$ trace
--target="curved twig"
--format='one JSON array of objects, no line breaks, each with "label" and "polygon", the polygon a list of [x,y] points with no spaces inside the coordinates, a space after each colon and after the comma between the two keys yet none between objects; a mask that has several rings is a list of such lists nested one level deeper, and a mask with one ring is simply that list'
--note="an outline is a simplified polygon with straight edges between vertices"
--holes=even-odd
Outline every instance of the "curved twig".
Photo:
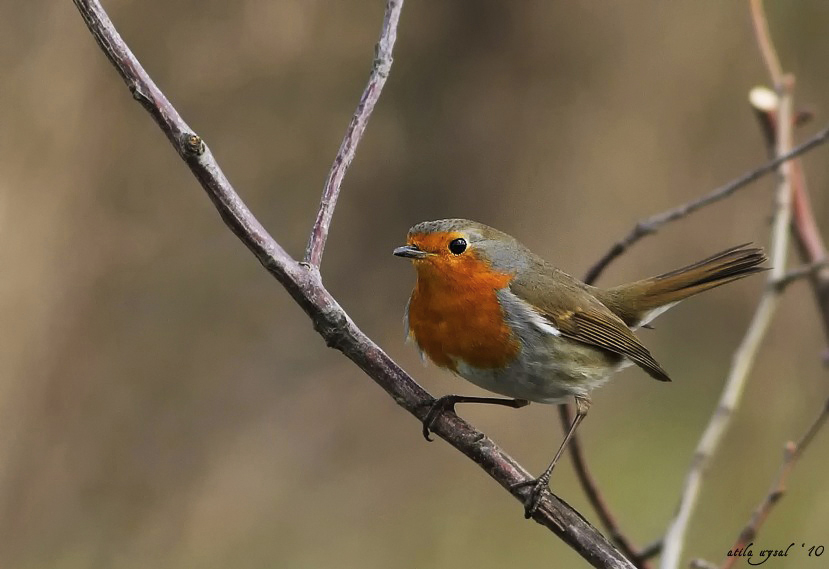
[{"label": "curved twig", "polygon": [[318,213],[310,235],[305,255],[304,262],[314,267],[319,267],[321,261],[333,214],[345,174],[352,162],[368,121],[379,98],[392,65],[392,53],[396,38],[397,28],[403,0],[388,1],[380,37],[375,49],[375,57],[369,79],[334,160],[325,184]]},{"label": "curved twig", "polygon": [[[677,569],[680,565],[680,559],[689,523],[697,502],[705,469],[710,459],[716,451],[739,403],[762,340],[778,305],[781,289],[773,284],[785,276],[792,208],[792,163],[788,161],[780,166],[780,181],[776,195],[776,206],[771,235],[770,268],[767,287],[758,305],[753,318],[740,345],[734,354],[732,364],[718,404],[698,444],[684,483],[677,513],[671,522],[666,533],[660,565],[660,569]],[[793,125],[792,116],[792,95],[795,80],[790,76],[783,76],[779,81],[779,123],[775,152],[778,157],[791,154]],[[756,32],[761,47],[767,46],[774,51],[765,26],[758,25]],[[752,10],[762,10],[762,3],[753,0]],[[754,22],[761,24],[766,20],[755,15]],[[769,54],[764,50],[764,57]]]},{"label": "curved twig", "polygon": [[[782,463],[769,492],[755,510],[749,521],[740,533],[730,551],[741,549],[754,539],[774,506],[785,493],[787,480],[796,463],[805,451],[813,439],[829,418],[829,400],[827,400],[820,412],[805,433],[797,443],[790,442],[785,445],[784,452],[784,458]],[[721,565],[721,569],[730,569],[739,558],[735,556],[728,556]]]},{"label": "curved twig", "polygon": [[584,281],[589,284],[594,283],[612,261],[619,257],[633,245],[644,237],[655,233],[660,228],[668,223],[678,220],[702,208],[726,198],[735,192],[771,172],[787,162],[824,143],[829,141],[829,127],[826,127],[805,142],[772,160],[748,172],[726,184],[699,198],[687,203],[652,216],[637,223],[633,229],[622,239],[615,243],[587,272]]},{"label": "curved twig", "polygon": [[[802,144],[699,198],[639,221],[625,237],[616,243],[588,270],[583,280],[588,284],[593,284],[610,264],[642,238],[655,232],[666,224],[681,219],[697,210],[726,198],[735,192],[786,163],[793,163],[791,176],[794,188],[793,205],[793,223],[798,244],[806,261],[812,264],[822,263],[826,256],[826,250],[817,228],[804,185],[796,182],[801,176],[799,162],[793,159],[829,140],[829,127],[826,127]],[[645,561],[661,552],[662,539],[658,541],[659,547],[651,547],[638,552],[621,530],[602,495],[587,466],[579,436],[575,434],[568,447],[580,485],[612,541],[639,567],[643,567]],[[815,294],[822,309],[824,326],[829,335],[829,267],[815,268],[810,274]],[[569,426],[572,419],[572,412],[568,404],[559,407],[561,423]]]},{"label": "curved twig", "polygon": [[[826,127],[804,143],[699,198],[676,207],[656,214],[637,223],[628,235],[613,245],[587,272],[583,280],[588,284],[593,284],[610,264],[642,238],[655,232],[664,225],[682,218],[702,208],[726,198],[738,190],[811,149],[829,141],[829,127]],[[662,550],[650,548],[646,553],[636,551],[619,527],[609,509],[587,467],[579,436],[575,434],[567,448],[575,466],[577,477],[588,499],[614,543],[630,558],[637,561],[637,566]],[[796,226],[806,228],[802,232],[805,237],[801,239],[812,252],[821,250],[815,243],[822,245],[821,241],[813,238],[814,219],[805,214],[799,214],[798,195],[794,195],[795,221],[804,220]],[[823,285],[815,289],[820,298],[825,300],[825,325],[829,331],[829,268],[813,273],[813,282],[823,275],[827,278],[819,281]],[[559,412],[562,423],[568,424],[573,414],[568,405],[562,405]],[[810,262],[819,262],[817,257]]]},{"label": "curved twig", "polygon": [[[300,263],[291,258],[255,218],[232,187],[202,139],[193,132],[154,83],[118,34],[98,0],[73,0],[98,44],[115,67],[135,97],[153,117],[199,181],[227,225],[260,262],[284,287],[309,316],[317,330],[329,346],[339,350],[357,365],[407,411],[422,420],[434,399],[357,327],[325,288],[315,267]],[[444,413],[434,423],[431,430],[476,463],[491,477],[523,503],[529,489],[515,489],[517,483],[533,480],[529,473],[490,439],[454,414]],[[576,511],[552,493],[545,492],[539,508],[533,516],[535,521],[551,530],[594,567],[614,569],[629,569],[633,567],[607,540]],[[403,0],[387,0],[387,22],[395,26],[398,18],[388,18],[388,10],[399,10]]]},{"label": "curved twig", "polygon": [[750,0],[750,13],[757,43],[761,53],[762,58],[776,91],[781,90],[784,77],[781,65],[769,31],[767,18],[763,6],[762,0]]},{"label": "curved twig", "polygon": [[[644,556],[631,542],[618,524],[589,469],[579,438],[574,435],[568,446],[568,451],[572,461],[574,470],[584,493],[597,515],[611,542],[639,569],[647,569],[649,565],[646,560],[651,556]],[[563,430],[567,432],[573,420],[572,408],[569,404],[558,405],[559,415]]]},{"label": "curved twig", "polygon": [[[814,214],[802,164],[798,158],[792,161],[792,231],[799,254],[803,262],[808,265],[818,265],[829,259],[829,255]],[[779,101],[775,93],[758,88],[752,91],[765,93],[756,101],[752,101],[767,145],[773,151],[777,128],[777,109]],[[829,338],[829,266],[814,269],[809,278],[822,321],[825,335]]]}]

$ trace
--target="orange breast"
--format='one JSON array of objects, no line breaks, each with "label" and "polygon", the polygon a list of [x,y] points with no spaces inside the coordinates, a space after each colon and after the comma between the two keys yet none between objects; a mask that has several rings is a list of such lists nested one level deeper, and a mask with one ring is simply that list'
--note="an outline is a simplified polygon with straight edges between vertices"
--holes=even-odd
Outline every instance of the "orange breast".
[{"label": "orange breast", "polygon": [[453,262],[451,267],[444,266],[439,262],[417,262],[418,279],[409,306],[409,322],[410,330],[420,348],[436,365],[456,371],[456,361],[460,360],[471,366],[484,369],[504,367],[514,359],[520,349],[520,345],[505,322],[502,309],[495,294],[496,290],[506,287],[512,278],[508,275],[491,271],[487,265],[470,255],[459,261]]}]

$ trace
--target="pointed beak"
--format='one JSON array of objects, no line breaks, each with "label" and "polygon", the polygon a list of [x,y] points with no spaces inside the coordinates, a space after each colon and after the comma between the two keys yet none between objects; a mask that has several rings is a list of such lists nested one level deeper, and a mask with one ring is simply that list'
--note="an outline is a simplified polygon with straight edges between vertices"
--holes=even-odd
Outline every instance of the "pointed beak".
[{"label": "pointed beak", "polygon": [[413,259],[423,259],[431,254],[420,249],[415,246],[411,245],[407,245],[395,248],[393,254],[396,256]]}]

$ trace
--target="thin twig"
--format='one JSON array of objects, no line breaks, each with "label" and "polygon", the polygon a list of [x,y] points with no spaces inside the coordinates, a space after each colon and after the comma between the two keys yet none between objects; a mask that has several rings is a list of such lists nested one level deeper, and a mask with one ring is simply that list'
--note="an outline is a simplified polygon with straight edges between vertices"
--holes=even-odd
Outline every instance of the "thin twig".
[{"label": "thin twig", "polygon": [[[811,264],[819,263],[824,259],[828,258],[827,249],[818,226],[811,203],[802,163],[798,158],[792,161],[793,212],[792,217],[792,230],[800,257],[804,263]],[[760,95],[757,99],[752,100],[767,146],[773,149],[776,136],[778,99],[774,92],[758,88],[751,91]],[[825,267],[810,274],[810,281],[822,321],[825,335],[829,338],[829,267]]]},{"label": "thin twig", "polygon": [[[816,263],[829,257],[829,253],[816,221],[803,171],[802,165],[798,161],[793,170],[793,207],[792,230],[800,257],[806,263]],[[824,332],[829,338],[829,266],[816,271],[810,276],[810,280],[824,328]]]},{"label": "thin twig", "polygon": [[[829,140],[829,126],[802,144],[759,167],[695,200],[655,215],[637,223],[627,236],[613,245],[601,259],[589,269],[583,280],[588,284],[593,284],[609,265],[613,261],[642,238],[655,232],[665,224],[678,220],[701,208],[712,204],[729,196],[741,188],[815,147]],[[596,483],[589,472],[578,435],[574,435],[568,446],[568,451],[576,468],[577,477],[588,499],[614,543],[630,558],[645,561],[656,553],[646,555],[636,554],[636,550],[621,531],[601,494]],[[568,405],[560,405],[559,411],[562,424],[568,425],[572,418],[572,411]],[[825,292],[827,310],[826,325],[829,332],[829,278],[827,278]]]},{"label": "thin twig", "polygon": [[829,266],[829,261],[824,260],[806,264],[788,271],[776,281],[771,284],[781,291],[797,280],[808,277],[812,277],[817,273]]},{"label": "thin twig", "polygon": [[776,91],[780,91],[782,87],[783,74],[780,62],[772,41],[769,31],[767,18],[763,7],[762,0],[750,0],[750,12],[757,42],[764,62]]},{"label": "thin twig", "polygon": [[[829,271],[827,271],[826,248],[817,226],[811,206],[801,162],[797,159],[791,162],[792,174],[793,211],[791,229],[799,249],[801,257],[807,264],[790,271],[778,281],[777,287],[785,286],[797,278],[809,276],[823,318],[825,331],[829,334],[829,287]],[[796,461],[829,416],[829,401],[827,401],[821,412],[801,439],[796,445],[788,444],[784,452],[784,459],[771,490],[754,512],[751,518],[738,537],[731,551],[742,548],[753,539],[767,518],[772,508],[782,496],[785,490],[785,482]],[[779,99],[773,91],[757,89],[752,91],[759,96],[752,99],[767,145],[773,147],[776,136]],[[737,558],[727,556],[722,565],[723,569],[733,566]]]},{"label": "thin twig", "polygon": [[[577,477],[587,498],[597,515],[611,542],[639,569],[648,569],[647,557],[643,556],[630,541],[621,529],[612,513],[588,467],[579,438],[573,436],[568,446],[568,450]],[[567,403],[558,406],[562,428],[567,431],[573,420],[571,407]]]},{"label": "thin twig", "polygon": [[[734,551],[743,548],[756,537],[759,530],[767,518],[771,510],[784,494],[786,490],[786,482],[797,461],[807,449],[810,443],[826,422],[829,417],[829,400],[827,400],[820,412],[800,440],[796,443],[790,441],[785,445],[783,461],[768,493],[760,504],[756,508],[747,524],[742,530],[730,551]],[[736,562],[738,558],[733,556],[727,556],[721,565],[721,569],[730,569]]]},{"label": "thin twig", "polygon": [[[794,165],[793,174],[793,204],[792,229],[800,258],[806,263],[817,263],[829,257],[825,243],[818,227],[804,175],[802,166],[799,162]],[[810,274],[810,281],[823,325],[825,335],[829,338],[829,267],[824,267]]]},{"label": "thin twig", "polygon": [[690,569],[717,569],[717,566],[715,564],[705,560],[697,558],[692,560],[689,565]]},{"label": "thin twig", "polygon": [[798,160],[794,169],[793,224],[795,236],[804,256],[804,262],[815,262],[828,256],[826,246],[817,225],[802,169],[802,165]]},{"label": "thin twig", "polygon": [[655,215],[638,222],[628,235],[613,245],[588,271],[584,281],[589,284],[594,283],[608,265],[633,245],[644,237],[653,234],[660,228],[666,224],[680,219],[706,206],[710,205],[728,197],[736,191],[776,169],[783,164],[819,145],[829,141],[829,127],[826,127],[802,144],[794,148],[790,151],[746,173],[700,198]]},{"label": "thin twig", "polygon": [[661,537],[643,547],[639,553],[639,558],[643,560],[647,560],[661,553],[664,542],[663,538]]},{"label": "thin twig", "polygon": [[[690,520],[698,501],[703,475],[708,463],[718,448],[721,441],[741,400],[748,376],[779,301],[780,292],[775,286],[768,286],[762,295],[751,323],[740,345],[735,353],[724,388],[716,408],[698,444],[681,493],[678,510],[666,532],[660,564],[660,569],[677,569],[680,565],[680,560]],[[776,194],[776,205],[771,234],[771,241],[769,282],[773,283],[785,275],[791,215],[791,162],[784,162],[780,169],[780,181]],[[793,78],[787,76],[781,85],[780,104],[780,122],[776,150],[779,157],[790,153],[793,127],[791,119]]]},{"label": "thin twig", "polygon": [[[654,233],[664,225],[682,218],[704,207],[726,198],[738,190],[815,147],[829,141],[829,127],[826,127],[808,140],[790,151],[777,157],[697,199],[639,221],[628,235],[613,245],[587,272],[583,281],[592,285],[609,265],[643,237]],[[659,553],[661,549],[650,548],[638,553],[619,527],[589,470],[578,434],[575,434],[567,447],[573,462],[577,477],[584,492],[612,541],[631,559],[638,565]],[[805,198],[794,193],[795,224],[804,236],[797,240],[805,242],[803,248],[808,251],[812,262],[826,257],[811,208],[799,206],[808,203],[808,195],[804,194]],[[814,289],[824,307],[824,325],[829,335],[829,268],[814,274],[817,281],[817,275],[825,276]],[[568,426],[572,420],[572,411],[569,405],[560,405],[559,412],[562,424]],[[797,170],[793,171],[791,178],[796,179]]]},{"label": "thin twig", "polygon": [[[642,238],[655,232],[665,224],[678,220],[705,206],[710,205],[729,196],[739,189],[756,180],[791,160],[829,140],[829,127],[826,127],[801,145],[732,181],[695,200],[652,216],[637,223],[628,235],[611,247],[602,258],[589,269],[583,280],[588,284],[593,284],[608,266],[613,261]],[[601,493],[587,466],[579,436],[575,434],[568,446],[568,451],[571,457],[581,486],[613,542],[630,558],[638,563],[644,561],[657,554],[658,550],[638,553],[622,532]],[[825,285],[822,289],[826,308],[824,322],[829,333],[829,268]],[[560,405],[559,412],[562,423],[568,425],[572,419],[572,411],[569,405]],[[808,222],[803,225],[809,227]],[[797,203],[795,195],[795,208]]]},{"label": "thin twig", "polygon": [[379,98],[392,66],[392,52],[396,39],[398,23],[404,0],[389,0],[386,4],[386,9],[379,40],[375,48],[375,55],[368,83],[365,88],[335,158],[324,186],[319,209],[307,245],[304,262],[317,269],[320,265],[332,218],[345,174],[353,160],[369,119]]},{"label": "thin twig", "polygon": [[[204,141],[189,128],[161,91],[156,86],[117,32],[98,0],[73,0],[98,44],[123,78],[133,95],[150,113],[195,175],[227,225],[304,310],[328,345],[342,352],[388,393],[398,404],[421,421],[435,400],[357,327],[323,285],[318,270],[292,259],[256,219],[229,183]],[[529,489],[516,485],[533,480],[529,472],[482,433],[452,413],[443,413],[434,423],[431,430],[469,458],[521,502],[525,502]],[[550,492],[545,492],[533,519],[552,531],[595,568],[632,569],[632,565],[592,526],[576,511]]]},{"label": "thin twig", "polygon": [[[567,450],[570,456],[576,476],[587,498],[597,515],[611,542],[639,569],[649,569],[648,559],[657,553],[642,554],[631,542],[623,532],[590,471],[583,450],[580,438],[576,432],[572,437]],[[558,406],[560,420],[563,430],[567,431],[573,420],[573,413],[570,404],[563,404]],[[588,273],[587,279],[591,278]]]}]

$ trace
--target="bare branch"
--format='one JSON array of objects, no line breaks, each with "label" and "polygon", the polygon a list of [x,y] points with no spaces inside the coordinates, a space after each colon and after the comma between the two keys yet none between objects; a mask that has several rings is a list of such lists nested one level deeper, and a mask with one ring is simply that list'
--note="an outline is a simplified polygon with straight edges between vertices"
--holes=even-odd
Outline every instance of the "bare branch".
[{"label": "bare branch", "polygon": [[763,6],[762,0],[750,0],[750,11],[757,41],[764,62],[766,66],[773,84],[776,90],[780,92],[783,79],[783,74],[781,66],[769,32],[767,20]]},{"label": "bare branch", "polygon": [[588,271],[584,280],[588,284],[593,284],[612,261],[621,255],[634,244],[646,236],[653,234],[665,224],[678,220],[706,206],[710,205],[728,197],[733,193],[776,169],[783,164],[826,142],[829,138],[829,127],[826,127],[802,144],[766,163],[748,172],[726,184],[695,200],[652,216],[637,223],[630,233],[611,247]]},{"label": "bare branch", "polygon": [[710,562],[700,558],[691,560],[690,565],[689,565],[691,569],[717,569],[716,565]]},{"label": "bare branch", "polygon": [[[699,209],[718,202],[797,157],[829,140],[829,127],[826,127],[805,142],[785,153],[778,154],[767,162],[703,196],[679,206],[654,215],[638,222],[624,238],[618,241],[588,270],[583,280],[588,284],[594,284],[608,266],[643,237],[654,233],[664,225],[683,218]],[[568,448],[578,480],[587,497],[613,542],[637,565],[660,553],[664,544],[661,538],[637,554],[632,545],[621,531],[588,468],[578,434],[572,438]],[[799,243],[808,261],[814,263],[826,258],[826,249],[822,244],[811,209],[808,204],[808,194],[799,191],[795,183],[794,205],[794,220]],[[829,335],[829,267],[812,273],[815,292],[824,308],[824,325]],[[569,405],[560,405],[559,410],[562,423],[568,426],[573,415]],[[797,114],[797,120],[806,122],[812,116],[808,113]],[[797,177],[797,169],[793,169],[790,176],[793,182]]]},{"label": "bare branch", "polygon": [[148,111],[201,184],[229,227],[254,253],[257,257],[283,284],[294,283],[300,280],[299,268],[288,254],[274,240],[245,206],[214,159],[209,149],[184,121],[172,105],[147,74],[118,33],[98,1],[74,0],[76,5],[97,42],[123,79],[136,100]]},{"label": "bare branch", "polygon": [[829,265],[829,261],[825,260],[800,266],[790,270],[772,284],[781,291],[797,280],[808,277],[812,277],[821,271]]},{"label": "bare branch", "polygon": [[[318,269],[297,262],[287,254],[259,223],[232,187],[202,139],[191,130],[147,74],[115,29],[98,0],[73,0],[99,45],[127,84],[134,96],[150,113],[197,178],[225,222],[260,262],[284,287],[309,316],[315,328],[330,346],[342,352],[388,393],[402,407],[419,419],[423,419],[434,399],[356,326],[322,284]],[[523,503],[529,490],[524,487],[515,490],[516,484],[532,480],[531,475],[489,438],[452,413],[443,413],[430,429],[476,463],[491,477]],[[550,492],[545,492],[533,519],[556,534],[595,568],[632,569],[632,565],[592,526],[576,511]],[[389,4],[399,4],[401,0],[388,0]]]},{"label": "bare branch", "polygon": [[[826,246],[820,232],[811,203],[801,163],[796,163],[793,173],[793,209],[792,228],[799,255],[805,263],[816,264],[829,257]],[[829,337],[829,267],[824,267],[810,274],[810,280],[823,324],[825,334]]]},{"label": "bare branch", "polygon": [[[756,180],[811,149],[829,140],[829,126],[802,144],[759,167],[695,200],[655,215],[637,223],[627,236],[612,246],[602,258],[588,270],[583,280],[588,284],[593,284],[607,267],[613,261],[642,238],[655,232],[665,224],[678,220],[701,208],[726,198],[739,189]],[[577,477],[587,497],[615,544],[632,559],[646,560],[656,554],[642,555],[635,555],[635,550],[620,529],[589,472],[578,435],[574,435],[568,447],[568,451],[576,468]],[[826,302],[826,328],[829,332],[829,269],[826,269],[827,278],[823,289]],[[566,421],[573,415],[568,405],[561,405],[560,412],[561,421]]]},{"label": "bare branch", "polygon": [[[795,158],[829,140],[829,127],[826,127],[807,141],[785,153],[779,154],[763,165],[752,170],[724,185],[697,199],[639,221],[625,237],[613,245],[587,272],[583,281],[592,285],[609,265],[643,237],[654,233],[664,225],[683,218],[697,210],[729,197],[733,193]],[[588,468],[577,433],[572,438],[568,448],[580,484],[587,497],[613,542],[632,560],[642,562],[657,554],[660,550],[637,554],[631,543],[621,531]],[[812,255],[809,260],[816,262],[826,257],[810,207],[798,207],[804,203],[808,206],[808,196],[804,194],[799,198],[795,193],[794,202],[796,226],[803,228],[803,239]],[[824,324],[829,335],[829,267],[823,271],[814,273],[816,282],[818,275],[825,276],[815,288],[825,310]],[[561,405],[559,410],[562,423],[568,425],[573,415],[569,405]],[[796,170],[791,177],[796,180]],[[800,208],[804,210],[799,217]]]},{"label": "bare branch", "polygon": [[[639,222],[625,238],[613,245],[603,257],[589,269],[583,280],[588,284],[593,284],[609,264],[642,238],[655,232],[665,224],[678,220],[701,208],[726,198],[739,189],[813,148],[829,140],[829,126],[802,144],[702,197],[695,200],[655,215]],[[643,561],[656,554],[651,552],[647,555],[637,554],[618,526],[587,467],[578,435],[573,435],[568,450],[573,461],[578,479],[591,504],[614,542],[629,558]],[[827,277],[824,288],[826,303],[826,327],[829,332],[829,269],[826,270]],[[561,405],[560,416],[567,425],[572,413],[568,405]]]},{"label": "bare branch", "polygon": [[[829,336],[829,274],[826,249],[816,223],[811,206],[801,162],[796,159],[791,162],[792,174],[792,218],[791,229],[799,249],[801,257],[807,264],[789,271],[774,284],[781,289],[800,277],[809,277],[823,318],[825,331]],[[743,547],[754,538],[773,507],[785,492],[785,483],[796,462],[829,416],[829,399],[798,444],[788,443],[784,450],[784,459],[769,493],[759,505],[733,545],[731,551]],[[774,92],[757,88],[752,91],[763,95],[752,98],[752,104],[756,110],[767,145],[774,147],[777,134],[779,99]],[[724,569],[732,567],[736,561],[737,557],[727,557],[720,566]],[[794,125],[799,124],[795,118]]]},{"label": "bare branch", "polygon": [[[730,551],[734,551],[739,548],[743,548],[754,539],[774,506],[785,493],[787,480],[797,461],[808,447],[810,443],[826,422],[829,417],[829,399],[824,404],[820,412],[800,440],[796,443],[790,441],[785,445],[783,461],[768,493],[753,513],[749,521],[740,533]],[[737,561],[737,557],[731,556],[725,558],[720,569],[730,569]]]},{"label": "bare branch", "polygon": [[643,560],[648,560],[660,554],[664,543],[662,536],[643,547],[639,553],[639,558]]},{"label": "bare branch", "polygon": [[[769,273],[769,285],[762,296],[746,333],[734,356],[724,388],[717,406],[698,444],[683,486],[678,510],[666,533],[660,565],[660,569],[677,569],[680,565],[680,560],[688,527],[698,500],[705,468],[717,449],[736,409],[740,403],[749,374],[779,301],[780,289],[772,284],[785,275],[791,215],[791,162],[784,162],[780,169],[781,178],[776,195],[776,205],[772,229],[770,258],[772,267]],[[780,126],[777,139],[776,152],[779,157],[789,153],[792,146],[792,96],[794,81],[789,75],[783,79],[780,103]]]},{"label": "bare branch", "polygon": [[379,40],[375,48],[375,57],[369,79],[333,163],[325,184],[318,213],[310,235],[305,255],[304,262],[318,268],[321,261],[332,218],[345,174],[353,160],[369,119],[379,98],[392,66],[392,52],[396,39],[398,23],[404,0],[388,0]]},{"label": "bare branch", "polygon": [[[802,170],[802,166],[798,160],[794,172],[793,221],[793,228],[795,236],[805,262],[815,263],[828,256],[827,249],[817,225]],[[827,280],[826,275],[822,273],[821,280]],[[829,304],[824,300],[822,304]]]},{"label": "bare branch", "polygon": [[[799,255],[805,263],[816,264],[829,257],[826,246],[820,232],[811,203],[801,163],[796,163],[793,172],[793,207],[792,228]],[[829,267],[825,266],[811,273],[809,278],[822,321],[825,335],[829,338]]]},{"label": "bare branch", "polygon": [[[792,162],[793,209],[792,222],[792,230],[800,257],[807,266],[818,264],[829,257],[826,246],[816,222],[801,161],[795,158]],[[777,126],[777,113],[779,100],[776,94],[766,89],[760,101],[752,99],[767,145],[773,149]],[[829,337],[829,266],[814,270],[809,276],[811,285],[823,324],[825,336]],[[751,92],[764,92],[758,88]]]},{"label": "bare branch", "polygon": [[[648,557],[639,552],[622,531],[610,509],[603,497],[597,483],[590,472],[579,438],[574,434],[568,446],[568,451],[572,461],[575,472],[584,493],[596,513],[610,540],[638,569],[646,569],[650,566],[647,562]],[[569,429],[573,419],[571,408],[569,404],[558,405],[559,414],[562,426],[565,432]]]}]

